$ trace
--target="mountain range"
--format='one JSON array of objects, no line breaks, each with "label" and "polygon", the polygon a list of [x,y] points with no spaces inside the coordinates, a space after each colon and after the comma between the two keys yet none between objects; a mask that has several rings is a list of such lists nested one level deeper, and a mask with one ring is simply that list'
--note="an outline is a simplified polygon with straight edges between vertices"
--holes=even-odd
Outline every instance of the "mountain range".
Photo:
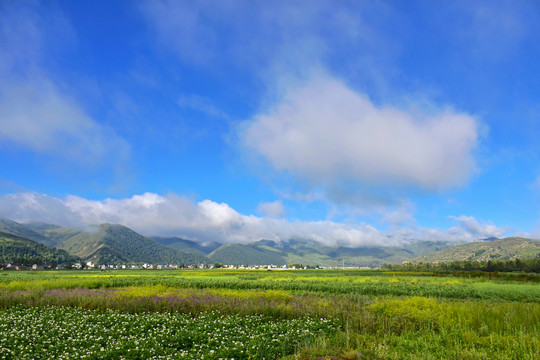
[{"label": "mountain range", "polygon": [[78,229],[65,228],[51,224],[37,223],[22,224],[9,220],[0,220],[0,231],[18,236],[45,245],[49,248],[62,250],[69,254],[86,262],[90,261],[96,264],[140,264],[144,263],[159,264],[190,264],[211,263],[203,254],[178,250],[164,245],[150,238],[143,236],[124,226],[111,224],[103,224],[82,230]]},{"label": "mountain range", "polygon": [[419,242],[407,247],[388,247],[378,246],[362,247],[328,246],[311,240],[297,239],[278,242],[267,240],[262,240],[248,244],[225,244],[208,254],[209,259],[227,264],[273,264],[278,265],[291,264],[318,265],[328,267],[354,266],[359,267],[365,266],[370,267],[377,267],[385,263],[400,263],[413,257],[439,250],[448,247],[450,243]]},{"label": "mountain range", "polygon": [[[366,246],[362,247],[330,246],[306,239],[291,239],[284,241],[261,240],[246,244],[222,244],[218,242],[201,243],[177,237],[146,237],[124,226],[115,224],[103,224],[80,229],[68,228],[36,222],[22,223],[0,218],[0,250],[9,249],[3,253],[15,255],[10,249],[15,238],[19,247],[27,246],[30,250],[23,252],[31,256],[43,254],[42,258],[60,263],[70,257],[101,264],[183,264],[187,265],[204,263],[212,264],[217,262],[232,265],[275,265],[298,264],[329,267],[378,267],[385,263],[396,264],[406,261],[417,262],[430,262],[463,260],[510,259],[518,257],[534,257],[540,254],[540,241],[520,238],[490,239],[474,243],[462,244],[440,241],[413,241],[402,246]],[[6,263],[14,260],[9,256],[0,258]]]},{"label": "mountain range", "polygon": [[426,262],[437,262],[466,261],[511,260],[518,258],[531,258],[540,255],[540,241],[525,238],[515,237],[508,237],[508,238],[485,241],[473,242],[465,244],[453,246],[439,251],[421,256],[410,260],[411,263]]}]

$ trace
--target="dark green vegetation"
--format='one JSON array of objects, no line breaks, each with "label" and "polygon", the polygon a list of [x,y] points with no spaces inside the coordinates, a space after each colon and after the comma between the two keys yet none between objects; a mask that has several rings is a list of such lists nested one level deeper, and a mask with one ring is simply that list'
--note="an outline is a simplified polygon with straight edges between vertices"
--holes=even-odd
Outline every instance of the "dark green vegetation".
[{"label": "dark green vegetation", "polygon": [[41,265],[53,262],[57,264],[64,264],[77,259],[64,251],[49,247],[31,240],[14,235],[0,232],[0,264],[9,264],[31,266],[35,264]]},{"label": "dark green vegetation", "polygon": [[500,260],[515,260],[517,257],[522,259],[535,257],[540,254],[540,241],[516,237],[508,237],[510,238],[498,239],[490,241],[473,242],[455,246],[409,260],[414,263],[423,262],[439,262],[462,261],[477,261]]},{"label": "dark green vegetation", "polygon": [[57,244],[50,239],[36,232],[27,224],[20,224],[14,221],[6,219],[0,219],[0,232],[6,233],[14,235],[41,243],[47,246],[54,246]]},{"label": "dark green vegetation", "polygon": [[522,260],[519,257],[514,260],[500,260],[472,261],[468,260],[445,262],[432,263],[426,262],[398,264],[385,264],[382,268],[387,270],[410,271],[429,271],[445,273],[454,272],[462,272],[461,275],[466,275],[470,276],[470,272],[485,272],[489,273],[498,272],[513,272],[536,273],[540,273],[540,255],[533,258],[526,258]]},{"label": "dark green vegetation", "polygon": [[[301,270],[291,271],[239,270],[93,271],[6,272],[0,276],[0,310],[0,318],[9,320],[19,328],[26,322],[38,321],[49,312],[50,306],[60,307],[65,314],[61,316],[51,315],[50,319],[73,318],[70,308],[86,309],[89,313],[77,313],[76,317],[95,318],[119,317],[118,323],[126,325],[96,337],[103,351],[84,344],[85,354],[98,359],[103,354],[135,348],[134,341],[144,344],[139,350],[158,349],[156,353],[145,353],[145,359],[170,354],[171,349],[147,343],[150,331],[153,338],[166,339],[177,353],[198,354],[204,348],[205,358],[259,359],[265,355],[246,352],[226,353],[225,345],[210,342],[220,335],[224,325],[213,326],[205,320],[210,312],[221,325],[233,315],[237,333],[270,334],[267,320],[255,320],[254,315],[269,319],[279,328],[284,321],[296,319],[301,326],[295,336],[281,339],[269,334],[266,339],[276,338],[275,347],[281,349],[279,353],[268,353],[266,358],[307,359],[322,359],[326,356],[336,359],[537,359],[540,355],[540,285],[535,274],[524,278],[518,274],[492,277],[467,278],[425,273],[416,274],[386,271],[340,270]],[[146,324],[150,313],[189,314],[178,327],[186,326],[186,335],[195,336],[189,329],[201,327],[204,337],[186,338],[159,322],[152,322],[139,334],[137,325]],[[2,348],[20,352],[18,358],[32,357],[24,354],[25,344],[36,349],[39,339],[49,339],[52,334],[40,334],[41,329],[28,325],[24,333],[32,333],[32,341],[17,337],[19,332],[5,332]],[[308,319],[328,319],[338,327],[327,331],[321,325],[311,323]],[[70,351],[67,345],[47,344],[52,349]],[[231,342],[248,351],[242,344],[248,343],[248,338]],[[301,338],[301,333],[315,333],[322,330],[317,336]],[[296,345],[286,348],[280,347],[297,339]],[[43,309],[26,316],[27,309]],[[75,341],[85,344],[83,338],[72,336]],[[212,343],[212,353],[205,343]]]}]

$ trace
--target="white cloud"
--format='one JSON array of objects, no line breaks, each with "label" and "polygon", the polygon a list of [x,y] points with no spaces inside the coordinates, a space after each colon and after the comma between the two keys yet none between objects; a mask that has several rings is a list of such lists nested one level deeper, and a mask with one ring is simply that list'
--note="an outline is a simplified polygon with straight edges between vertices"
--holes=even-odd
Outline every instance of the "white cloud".
[{"label": "white cloud", "polygon": [[112,155],[124,161],[128,156],[129,147],[126,141],[114,134],[112,130],[100,125],[90,117],[73,101],[58,91],[52,83],[45,79],[34,78],[32,82],[23,83],[15,82],[8,82],[0,86],[0,142],[10,142],[34,151],[58,155],[78,161],[97,164]]},{"label": "white cloud", "polygon": [[482,221],[478,221],[475,217],[461,215],[463,216],[450,216],[450,218],[456,220],[457,224],[447,229],[428,228],[420,227],[413,225],[409,227],[394,227],[391,232],[392,238],[402,239],[402,241],[413,240],[445,241],[470,242],[492,237],[502,237],[509,232],[509,228],[499,227],[491,223]]},{"label": "white cloud", "polygon": [[146,193],[123,199],[90,200],[75,196],[69,196],[63,199],[35,193],[17,193],[0,197],[0,217],[10,218],[16,221],[39,221],[68,226],[80,226],[104,223],[120,223],[146,235],[178,236],[201,241],[218,241],[244,243],[266,239],[274,240],[303,239],[317,241],[327,245],[367,246],[372,245],[398,245],[411,240],[471,241],[490,236],[500,236],[506,231],[488,223],[480,223],[471,217],[457,217],[458,225],[446,230],[415,227],[396,227],[389,231],[382,231],[368,224],[347,224],[330,221],[291,221],[281,218],[269,218],[240,214],[227,204],[206,200],[195,202],[188,198],[172,194],[164,196],[152,193]]},{"label": "white cloud", "polygon": [[0,217],[23,221],[39,221],[48,223],[72,226],[77,227],[83,226],[87,224],[78,213],[72,212],[66,205],[66,200],[60,199],[43,194],[31,193],[27,192],[25,193],[18,193],[5,195],[0,197]]},{"label": "white cloud", "polygon": [[257,210],[259,213],[267,216],[276,218],[281,217],[285,214],[285,211],[283,205],[281,201],[277,200],[278,201],[270,202],[262,202],[258,205]]},{"label": "white cloud", "polygon": [[338,186],[346,181],[393,188],[412,187],[429,190],[438,190],[463,184],[475,169],[475,162],[472,152],[477,144],[478,125],[475,119],[469,115],[446,110],[434,115],[410,112],[387,106],[376,106],[364,95],[356,92],[334,78],[319,76],[300,86],[289,88],[281,102],[244,125],[240,132],[240,138],[247,150],[257,152],[276,169],[307,180],[316,185]]},{"label": "white cloud", "polygon": [[104,223],[119,223],[147,235],[174,235],[202,241],[212,240],[245,243],[262,239],[283,240],[294,238],[315,240],[329,245],[338,243],[352,246],[375,244],[384,244],[388,239],[376,229],[368,225],[353,226],[326,221],[310,222],[291,222],[284,219],[264,218],[251,215],[242,215],[226,204],[205,200],[196,203],[189,199],[172,194],[162,196],[151,193],[147,193],[126,199],[106,199],[102,201],[90,200],[75,196],[60,199],[34,193],[20,193],[0,197],[0,216],[7,217],[17,221],[25,221],[34,220],[72,226],[77,226]]},{"label": "white cloud", "polygon": [[[64,44],[73,42],[73,30],[65,18],[53,8],[42,9],[36,3],[12,3],[4,6],[0,15],[0,111],[0,146],[26,149],[42,154],[52,155],[72,160],[77,163],[100,165],[104,163],[117,162],[124,165],[129,155],[129,145],[111,129],[93,119],[68,92],[66,86],[57,81],[46,69],[47,54],[57,52]],[[39,13],[46,10],[45,16]]]},{"label": "white cloud", "polygon": [[500,228],[493,224],[486,222],[479,222],[475,217],[462,215],[456,217],[451,215],[451,218],[459,222],[460,226],[459,228],[465,230],[467,233],[481,237],[499,237],[508,231],[504,228]]}]

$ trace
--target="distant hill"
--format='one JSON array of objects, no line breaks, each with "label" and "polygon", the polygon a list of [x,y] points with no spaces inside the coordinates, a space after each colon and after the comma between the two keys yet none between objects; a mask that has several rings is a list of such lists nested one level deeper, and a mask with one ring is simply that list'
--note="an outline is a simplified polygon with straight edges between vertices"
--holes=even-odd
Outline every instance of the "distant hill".
[{"label": "distant hill", "polygon": [[[144,263],[163,264],[188,264],[210,263],[210,259],[206,258],[204,252],[195,250],[184,251],[166,246],[147,237],[143,236],[124,226],[107,224],[95,226],[95,231],[65,228],[56,225],[37,222],[33,222],[22,224],[8,219],[0,219],[0,231],[32,240],[39,243],[65,251],[75,257],[98,264]],[[206,247],[185,239],[184,241],[195,248],[206,249]],[[180,238],[174,238],[177,243]],[[216,246],[211,247],[212,251]]]},{"label": "distant hill", "polygon": [[461,245],[450,247],[443,250],[411,259],[411,263],[426,262],[445,262],[469,260],[474,261],[501,260],[512,260],[518,258],[524,259],[537,256],[540,252],[540,241],[531,239],[515,237],[509,237],[501,239],[477,242],[473,242]]},{"label": "distant hill", "polygon": [[66,251],[48,247],[35,241],[11,234],[0,232],[0,264],[15,263],[19,265],[33,265],[34,263],[41,264],[48,264],[53,260],[58,264],[63,264],[70,260],[76,260],[75,258],[66,252]]},{"label": "distant hill", "polygon": [[56,245],[52,240],[38,233],[31,228],[25,225],[8,219],[4,219],[0,218],[0,232],[2,232],[14,235],[40,243],[46,245],[50,247]]},{"label": "distant hill", "polygon": [[301,263],[305,264],[337,267],[344,266],[359,266],[378,267],[385,263],[400,263],[407,259],[432,251],[435,247],[438,250],[450,245],[440,242],[414,242],[408,245],[400,247],[374,246],[353,247],[341,246],[326,246],[313,241],[297,240],[291,240],[284,243],[284,248],[288,254],[287,259],[289,263]]},{"label": "distant hill", "polygon": [[267,265],[271,264],[278,265],[282,265],[287,264],[286,259],[286,253],[285,253],[271,249],[266,249],[255,244],[244,245],[240,244],[225,244],[212,252],[207,256],[213,261],[220,262],[226,264],[235,265]]},{"label": "distant hill", "polygon": [[293,239],[279,243],[269,240],[262,240],[245,245],[237,244],[225,244],[208,254],[209,259],[226,264],[250,265],[271,264],[278,265],[293,264],[316,265],[328,267],[355,266],[361,266],[378,267],[385,263],[400,263],[411,258],[448,247],[451,243],[441,242],[431,242],[423,241],[415,242],[403,247],[385,247],[381,246],[359,247],[327,246],[311,240]]},{"label": "distant hill", "polygon": [[49,246],[56,246],[60,244],[67,239],[82,232],[82,230],[61,227],[56,225],[49,224],[38,222],[30,222],[23,225],[47,239]]},{"label": "distant hill", "polygon": [[158,236],[150,238],[162,244],[175,249],[188,252],[205,255],[210,253],[222,245],[221,243],[213,242],[204,243],[200,243],[193,241],[184,239],[177,237],[156,237]]},{"label": "distant hill", "polygon": [[81,232],[64,240],[64,241],[57,246],[88,261],[90,260],[97,264],[147,263],[160,264],[189,264],[210,263],[209,259],[202,255],[176,250],[161,244],[149,238],[145,237],[126,227],[121,225],[102,224],[96,230],[96,232]]},{"label": "distant hill", "polygon": [[[293,245],[288,246],[297,249],[292,254],[310,258],[315,255],[323,261],[320,265],[329,266],[358,266],[378,267],[385,263],[401,263],[407,259],[445,248],[452,245],[448,242],[414,241],[409,244],[401,246],[371,246],[355,247],[337,246],[333,247],[317,245],[318,244],[297,242]],[[310,246],[315,248],[317,252],[309,254]],[[289,260],[293,260],[293,256],[289,256]]]},{"label": "distant hill", "polygon": [[232,265],[269,265],[300,264],[330,267],[353,266],[379,267],[384,264],[400,264],[405,261],[424,262],[468,260],[511,259],[518,257],[535,257],[539,252],[537,240],[514,238],[501,239],[490,238],[477,242],[455,246],[455,243],[436,241],[412,241],[401,246],[365,246],[361,247],[329,246],[307,239],[291,239],[279,242],[268,240],[261,240],[246,244],[221,244],[216,242],[202,243],[177,237],[145,237],[124,226],[107,224],[96,226],[94,231],[64,228],[55,225],[40,223],[20,224],[12,220],[0,220],[0,231],[28,239],[64,250],[74,256],[100,264],[146,263],[161,264],[191,264],[219,262]]}]

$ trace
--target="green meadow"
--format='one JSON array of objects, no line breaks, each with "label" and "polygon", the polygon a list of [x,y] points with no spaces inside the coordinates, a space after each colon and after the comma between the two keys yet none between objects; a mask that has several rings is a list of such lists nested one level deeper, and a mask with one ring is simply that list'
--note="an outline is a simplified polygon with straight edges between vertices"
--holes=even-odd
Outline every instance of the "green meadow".
[{"label": "green meadow", "polygon": [[24,272],[8,271],[0,272],[0,359],[37,359],[42,358],[93,359],[419,359],[540,359],[540,285],[536,275],[473,273],[467,274],[412,273],[368,270],[248,270],[213,269],[209,270],[119,270],[107,272],[88,270]]}]

